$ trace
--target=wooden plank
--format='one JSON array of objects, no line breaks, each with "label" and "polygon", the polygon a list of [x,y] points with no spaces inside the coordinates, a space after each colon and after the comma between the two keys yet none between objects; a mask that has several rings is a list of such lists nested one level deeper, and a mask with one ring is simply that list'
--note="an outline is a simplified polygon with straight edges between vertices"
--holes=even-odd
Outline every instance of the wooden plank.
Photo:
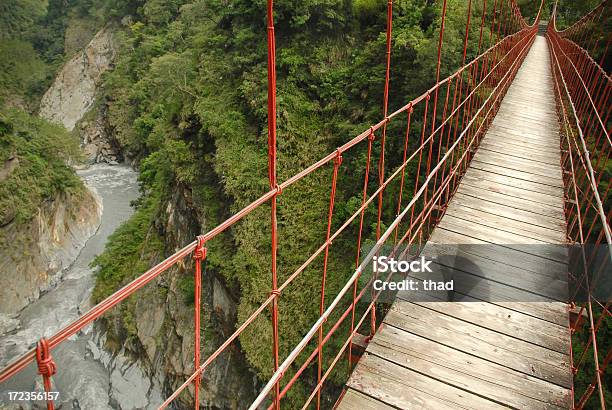
[{"label": "wooden plank", "polygon": [[525,89],[521,90],[517,89],[515,90],[510,90],[506,95],[510,100],[517,101],[522,101],[528,103],[534,104],[535,105],[542,101],[542,100],[547,98],[534,98],[530,91]]},{"label": "wooden plank", "polygon": [[[539,276],[548,281],[558,281],[568,283],[567,265],[547,260],[543,264],[541,258],[535,257],[528,254],[520,254],[510,248],[491,244],[450,231],[440,229],[438,233],[437,229],[424,248],[422,254],[427,256],[444,255],[454,255],[458,257],[467,259],[477,267],[482,265],[481,272],[485,267],[492,272],[506,272],[506,281],[510,277],[523,278],[533,285],[540,282]],[[491,280],[498,280],[492,276]],[[445,241],[456,241],[454,242],[443,242]]]},{"label": "wooden plank", "polygon": [[530,144],[515,140],[496,138],[484,138],[480,145],[480,149],[493,151],[499,154],[511,156],[532,161],[541,162],[559,168],[560,162],[560,153],[558,149],[545,150],[535,147]]},{"label": "wooden plank", "polygon": [[520,123],[517,121],[513,123],[511,122],[518,118],[510,110],[505,110],[506,115],[502,116],[496,116],[493,122],[497,126],[513,129],[511,130],[525,131],[531,134],[544,135],[554,138],[558,134],[554,134],[556,130],[558,132],[559,127],[556,116],[550,117],[548,121],[541,121],[534,119],[522,118]]},{"label": "wooden plank", "polygon": [[507,186],[519,188],[521,189],[551,196],[562,201],[564,193],[562,188],[558,187],[554,187],[507,176],[483,171],[473,167],[470,167],[467,171],[464,177],[469,176],[477,180],[494,182],[502,186]]},{"label": "wooden plank", "polygon": [[550,165],[530,160],[513,157],[488,150],[480,150],[474,155],[474,160],[491,164],[503,167],[517,170],[547,177],[553,177],[558,179],[557,183],[562,183],[561,176],[561,171],[559,166]]},{"label": "wooden plank", "polygon": [[453,203],[447,210],[445,214],[458,218],[463,219],[472,223],[480,224],[531,238],[545,241],[547,243],[566,243],[565,233],[559,231],[549,229],[503,217],[498,215],[484,212],[474,209],[466,207],[459,207]]},{"label": "wooden plank", "polygon": [[542,136],[534,136],[530,134],[522,134],[518,131],[506,129],[492,124],[484,138],[483,141],[511,144],[514,144],[515,149],[527,149],[545,155],[559,155],[560,140],[559,140],[558,136],[552,135],[544,137]]},{"label": "wooden plank", "polygon": [[540,99],[541,104],[534,105],[530,107],[528,103],[524,102],[520,99],[516,99],[511,97],[504,100],[504,104],[500,107],[500,111],[502,109],[509,113],[528,114],[538,114],[548,118],[552,117],[557,120],[556,108],[553,103],[550,102],[546,103],[546,99]]},{"label": "wooden plank", "polygon": [[542,275],[550,279],[560,280],[566,282],[568,273],[566,263],[562,263],[552,259],[544,258],[524,252],[505,245],[492,244],[483,240],[442,228],[439,227],[435,229],[428,242],[436,248],[428,252],[432,255],[440,254],[451,255],[458,255],[471,259],[462,253],[472,254],[488,260],[492,260],[508,266],[517,268]]},{"label": "wooden plank", "polygon": [[526,190],[526,189],[482,178],[477,178],[470,174],[465,174],[461,180],[461,185],[467,185],[494,192],[512,197],[524,199],[553,207],[557,209],[563,209],[563,198],[558,196],[554,196],[534,191]]},{"label": "wooden plank", "polygon": [[[452,231],[462,235],[469,236],[489,243],[508,247],[514,249],[514,245],[547,245],[545,241],[531,238],[527,236],[516,234],[506,230],[503,231],[485,224],[475,223],[449,214],[445,216],[438,226],[440,229]],[[552,256],[538,252],[534,255],[546,258],[560,260]],[[527,252],[528,246],[519,246],[517,250],[521,252]]]},{"label": "wooden plank", "polygon": [[[568,329],[521,313],[510,311],[502,307],[487,302],[440,302],[428,301],[422,302],[412,301],[420,306],[497,332],[518,339],[565,354],[569,351],[569,344]],[[406,292],[398,292],[398,298],[405,300]]]},{"label": "wooden plank", "polygon": [[530,116],[529,113],[513,112],[506,111],[505,114],[500,115],[499,113],[496,115],[495,120],[499,120],[499,124],[516,124],[517,120],[522,125],[529,127],[538,127],[543,126],[554,129],[555,127],[559,128],[559,125],[556,117],[552,115],[540,116]]},{"label": "wooden plank", "polygon": [[560,144],[559,140],[552,140],[552,137],[543,138],[517,132],[511,132],[505,129],[491,126],[483,141],[495,141],[519,144],[526,146],[538,151],[552,153],[559,150]]},{"label": "wooden plank", "polygon": [[451,385],[491,399],[514,408],[549,409],[568,408],[570,397],[566,389],[505,367],[448,347],[410,333],[392,326],[384,326],[374,337],[370,346],[371,353],[401,366],[425,374]]},{"label": "wooden plank", "polygon": [[[456,303],[470,302],[471,303],[486,303],[494,307],[503,309],[506,311],[532,318],[547,324],[563,328],[567,334],[568,320],[567,304],[560,302],[506,302],[494,300],[485,300],[490,298],[488,294],[485,299],[477,297],[473,292],[469,291],[465,294],[458,290],[453,293],[453,301],[449,302],[447,296],[442,292],[428,291],[420,290],[417,292],[401,291],[397,293],[397,298],[409,302],[417,303],[422,302],[435,302]],[[421,280],[424,275],[418,273],[414,273],[409,276],[416,280]],[[551,312],[557,315],[552,317]]]},{"label": "wooden plank", "polygon": [[496,118],[498,117],[509,120],[510,119],[523,122],[524,121],[528,124],[538,123],[545,126],[554,128],[558,127],[558,119],[556,114],[544,111],[531,111],[519,113],[517,108],[507,106],[509,107],[504,107],[498,111]]},{"label": "wooden plank", "polygon": [[531,212],[496,202],[483,200],[475,200],[473,196],[464,194],[458,191],[449,203],[455,203],[459,206],[464,206],[486,212],[500,215],[507,218],[516,220],[551,229],[555,229],[563,232],[565,228],[564,221]]},{"label": "wooden plank", "polygon": [[448,215],[442,220],[438,226],[442,230],[452,231],[457,233],[484,241],[493,244],[500,245],[505,248],[513,249],[519,252],[516,256],[520,258],[526,255],[531,255],[541,258],[540,263],[544,263],[548,260],[566,264],[568,260],[568,251],[560,246],[549,246],[543,241],[538,241],[521,235],[517,235],[510,232],[500,230],[483,225],[477,225],[461,219]]},{"label": "wooden plank", "polygon": [[549,82],[551,77],[545,76],[538,79],[538,72],[529,72],[529,75],[525,75],[524,77],[519,77],[519,81],[514,81],[508,92],[519,93],[525,93],[529,96],[534,97],[539,97],[544,100],[554,100],[554,93]]},{"label": "wooden plank", "polygon": [[[506,311],[526,317],[532,318],[548,325],[553,325],[563,329],[566,333],[568,332],[569,318],[567,305],[565,303],[551,302],[522,302],[518,303],[514,302],[497,302],[493,303],[487,302],[491,307],[504,309]],[[537,306],[541,305],[554,311],[559,308],[564,312],[562,312],[564,320],[558,322],[556,321],[550,321],[546,318],[531,314],[534,309],[529,308],[535,305]],[[461,295],[455,303],[461,303],[465,302],[476,303],[484,302],[483,301],[467,295]],[[437,300],[433,298],[418,300],[410,300],[414,302],[425,301],[431,302]],[[528,307],[526,309],[522,308],[526,306]],[[406,300],[406,297],[401,298]]]},{"label": "wooden plank", "polygon": [[519,110],[512,108],[514,107],[506,106],[503,112],[508,115],[503,117],[507,118],[512,116],[516,119],[523,119],[540,124],[547,126],[558,126],[558,117],[554,111],[550,111],[542,110],[538,111],[537,109],[531,110]]},{"label": "wooden plank", "polygon": [[492,123],[487,132],[487,138],[499,140],[516,141],[527,144],[535,148],[550,149],[551,147],[560,146],[560,140],[558,136],[552,133],[547,133],[541,130],[539,135],[520,129],[509,128],[498,124]]},{"label": "wooden plank", "polygon": [[[455,291],[453,303],[460,303],[467,302],[474,303],[485,302],[492,306],[503,308],[511,312],[540,320],[543,322],[559,326],[567,330],[569,323],[569,317],[566,304],[558,302],[515,302],[489,301],[477,298],[472,295],[465,295]],[[421,294],[424,292],[419,292],[419,294],[411,295],[403,295],[401,299],[408,301],[415,302],[445,301],[440,297],[439,292],[435,294]],[[556,312],[560,309],[564,311],[560,313]]]},{"label": "wooden plank", "polygon": [[[560,278],[552,278],[546,275],[539,275],[526,270],[465,252],[460,249],[453,249],[454,254],[444,253],[442,247],[431,248],[426,247],[422,254],[437,261],[432,265],[435,269],[435,275],[448,275],[443,279],[448,280],[455,278],[455,288],[457,292],[472,293],[478,288],[474,285],[482,278],[492,282],[482,283],[484,289],[494,289],[496,283],[509,286],[510,290],[513,300],[524,301],[548,301],[552,299],[559,301],[566,301],[568,297],[568,287],[567,280]],[[414,273],[412,276],[422,279],[434,279],[440,281],[440,277],[432,278],[433,274],[424,274]],[[494,301],[495,294],[490,292],[485,294],[489,298],[483,300]],[[456,271],[469,274],[476,277],[465,276]],[[459,279],[467,281],[459,284]],[[539,299],[533,295],[543,296]]]},{"label": "wooden plank", "polygon": [[[453,292],[436,292],[437,300],[457,302],[466,301],[462,296],[467,296],[485,302],[498,304],[510,302],[520,304],[515,310],[549,321],[553,314],[549,306],[543,303],[563,303],[548,297],[536,294],[517,287],[513,287],[502,282],[495,281],[440,265],[436,267],[435,272],[424,275],[420,273],[411,274],[411,277],[418,279],[431,279],[435,281],[441,281],[454,280],[454,288]],[[414,296],[416,301],[427,301],[427,294],[418,292]],[[560,317],[556,320],[559,322]]]},{"label": "wooden plank", "polygon": [[550,221],[550,225],[556,225],[560,220],[563,224],[565,220],[563,212],[563,208],[541,203],[531,199],[532,195],[528,192],[521,198],[490,190],[485,190],[470,184],[462,184],[458,191],[458,193],[485,201],[507,206],[536,214],[543,221]]},{"label": "wooden plank", "polygon": [[[549,100],[554,99],[554,93],[545,89],[549,87],[544,87],[540,84],[532,82],[530,84],[528,78],[522,78],[522,81],[518,81],[513,84],[508,91],[509,97],[512,99],[523,100],[523,96],[531,97],[532,98],[537,97],[541,100]],[[537,102],[538,100],[534,100]]]},{"label": "wooden plank", "polygon": [[553,165],[558,167],[560,163],[560,157],[558,153],[556,155],[549,152],[544,152],[530,148],[525,147],[515,143],[496,140],[489,140],[485,139],[480,145],[479,150],[487,150],[502,154],[509,156],[541,162],[547,164]]},{"label": "wooden plank", "polygon": [[[468,249],[473,253],[475,248],[486,249],[486,253],[490,254],[489,258],[513,266],[517,266],[527,270],[537,272],[538,268],[552,272],[559,273],[567,273],[567,264],[558,261],[529,254],[504,245],[507,244],[493,244],[487,241],[460,233],[442,228],[438,226],[427,241],[437,245],[448,245],[454,247],[461,244],[461,250]],[[469,245],[475,245],[470,247]]]},{"label": "wooden plank", "polygon": [[[455,282],[455,289],[452,295],[453,302],[486,302],[526,315],[561,326],[567,327],[568,321],[567,305],[563,302],[554,301],[549,298],[532,294],[526,291],[507,286],[502,282],[497,282],[484,278],[484,274],[479,277],[456,270],[439,268],[437,273],[424,274],[420,273],[411,274],[411,277],[418,280],[427,279],[442,280],[442,275],[446,281],[452,278]],[[419,292],[407,293],[403,296],[404,300],[409,299],[414,302],[422,302],[435,300],[444,301],[449,299],[441,292],[429,292],[421,290]],[[441,276],[436,279],[436,275]]]},{"label": "wooden plank", "polygon": [[535,143],[555,143],[560,144],[560,140],[558,134],[556,134],[554,130],[543,128],[536,128],[516,127],[511,124],[503,123],[494,121],[491,125],[488,131],[494,133],[491,135],[506,135],[508,138],[512,136],[523,138],[527,141],[531,141]]},{"label": "wooden plank", "polygon": [[524,110],[531,110],[535,112],[543,112],[545,113],[550,112],[555,113],[556,109],[556,104],[552,102],[540,99],[537,106],[529,103],[524,102],[523,100],[511,98],[503,99],[503,103],[499,110],[506,109],[514,111],[523,109]]},{"label": "wooden plank", "polygon": [[[556,272],[567,277],[567,266],[546,259],[546,263],[539,263],[542,259],[538,257],[535,262],[531,259],[536,257],[524,253],[522,258],[517,257],[516,252],[511,249],[506,250],[500,247],[494,252],[487,246],[482,246],[485,242],[469,237],[440,229],[436,229],[428,243],[441,247],[449,246],[450,250],[475,262],[474,255],[486,260],[492,260],[513,267],[535,272]],[[463,293],[476,299],[491,302],[503,306],[509,306],[513,309],[566,327],[568,317],[566,304],[558,302],[542,303],[551,301],[543,296],[540,300],[537,296],[523,294],[515,289],[506,289],[502,286],[495,286],[487,281],[475,283],[473,279],[457,274],[458,280],[465,280],[468,284],[473,283],[474,287]],[[460,297],[461,289],[455,291],[455,301],[464,300],[465,298]],[[482,270],[489,275],[495,275],[496,269]],[[460,248],[446,245],[462,243]],[[525,301],[532,301],[541,300],[540,304]],[[508,302],[513,302],[511,306]]]},{"label": "wooden plank", "polygon": [[[452,255],[468,260],[473,269],[459,268],[475,275],[501,283],[506,283],[514,287],[524,289],[539,295],[548,295],[563,300],[566,296],[567,290],[564,286],[567,276],[567,265],[550,259],[546,259],[527,253],[517,251],[511,247],[488,245],[484,241],[437,227],[428,243],[435,247],[433,251],[426,247],[423,254],[428,256],[441,254]],[[486,294],[499,296],[499,300],[504,300],[503,297],[511,297],[505,300],[528,301],[536,300],[547,301],[547,298],[538,298],[525,296],[521,299],[521,293],[516,291],[512,292],[503,292],[498,295],[493,291],[500,291],[489,283],[482,289]],[[567,311],[563,303],[555,314],[563,317],[560,323],[564,323]],[[545,274],[531,276],[523,271],[536,273],[545,271]],[[510,273],[516,274],[516,278],[508,279]],[[467,278],[466,286],[475,281]],[[549,284],[548,288],[544,287],[545,283]],[[522,283],[530,284],[522,287]],[[499,265],[489,262],[496,261]]]},{"label": "wooden plank", "polygon": [[[525,108],[520,108],[526,105],[517,105],[509,100],[507,104],[503,104],[498,111],[497,115],[510,116],[516,115],[518,119],[519,118],[524,116],[530,119],[535,120],[539,118],[543,118],[547,123],[556,122],[558,121],[555,111],[550,111],[546,108],[534,107],[533,109]],[[520,111],[525,110],[522,112]]]},{"label": "wooden plank", "polygon": [[557,177],[549,177],[509,168],[482,162],[475,160],[471,160],[470,166],[484,171],[516,178],[522,179],[527,181],[539,183],[552,186],[554,187],[563,188],[562,182]]},{"label": "wooden plank", "polygon": [[569,367],[569,356],[540,346],[534,345],[446,315],[442,315],[412,303],[398,300],[391,308],[384,320],[387,324],[458,350],[540,379],[568,388],[571,386],[571,373]]},{"label": "wooden plank", "polygon": [[348,383],[349,387],[394,407],[402,409],[465,409],[469,410],[476,409],[506,409],[506,407],[467,392],[388,361],[367,352],[360,360]]},{"label": "wooden plank", "polygon": [[[463,302],[485,302],[515,311],[519,313],[562,326],[567,325],[567,312],[565,303],[557,301],[545,296],[531,293],[523,289],[514,287],[507,282],[496,281],[488,278],[491,274],[487,271],[480,272],[480,275],[470,274],[460,270],[447,268],[443,266],[436,266],[436,271],[432,273],[414,273],[409,276],[418,281],[429,279],[437,281],[454,279],[454,292],[439,292],[419,290],[418,292],[404,292],[402,299],[414,302],[427,302],[436,301],[445,302],[452,301],[452,303]],[[508,302],[515,304],[511,308],[507,307]]]},{"label": "wooden plank", "polygon": [[551,170],[555,173],[561,175],[559,156],[554,157],[548,156],[551,160],[547,160],[542,155],[532,154],[519,147],[501,149],[489,146],[485,143],[484,147],[481,146],[479,150],[480,154],[484,157],[493,159],[496,158],[505,161],[511,161],[515,164],[527,167],[535,167],[540,170]]},{"label": "wooden plank", "polygon": [[477,161],[486,162],[505,167],[524,171],[539,175],[558,177],[561,181],[561,171],[559,165],[553,165],[540,162],[529,159],[519,158],[485,149],[483,150],[479,150],[474,157]]},{"label": "wooden plank", "polygon": [[514,90],[510,93],[507,93],[506,96],[512,101],[519,101],[535,105],[540,104],[543,99],[541,98],[539,99],[529,95],[529,93],[527,93],[521,90]]},{"label": "wooden plank", "polygon": [[397,409],[382,402],[372,398],[354,389],[348,389],[336,409],[341,410],[358,410],[356,409],[365,410],[395,410]]},{"label": "wooden plank", "polygon": [[[554,99],[548,100],[550,99],[541,98],[538,100],[538,104],[531,105],[530,102],[518,98],[514,98],[506,93],[507,98],[504,99],[504,103],[502,105],[515,111],[522,109],[529,109],[533,108],[540,111],[547,111],[552,113],[556,113],[556,105]],[[521,90],[508,90],[513,92],[513,94]],[[521,77],[517,77],[517,81],[518,79]]]}]

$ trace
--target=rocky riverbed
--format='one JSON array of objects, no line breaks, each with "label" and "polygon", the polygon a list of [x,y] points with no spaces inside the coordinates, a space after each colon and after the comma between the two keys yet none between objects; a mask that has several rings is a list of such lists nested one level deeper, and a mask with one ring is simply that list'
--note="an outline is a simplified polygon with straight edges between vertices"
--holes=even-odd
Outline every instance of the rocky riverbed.
[{"label": "rocky riverbed", "polygon": [[[53,334],[90,308],[90,297],[95,281],[95,271],[88,266],[93,258],[102,251],[108,237],[132,212],[130,202],[138,197],[136,174],[130,167],[99,164],[78,172],[86,184],[101,199],[103,211],[99,228],[89,239],[76,258],[62,273],[52,288],[48,290],[17,313],[2,315],[0,321],[0,367],[4,367],[10,361],[34,346],[39,337]],[[147,377],[137,364],[121,353],[110,354],[103,349],[105,335],[97,326],[90,326],[52,351],[59,370],[54,378],[54,388],[61,393],[58,402],[69,409],[146,408],[153,407],[161,401],[159,384]],[[8,402],[8,392],[40,390],[40,379],[33,365],[0,386],[0,408],[35,408],[42,403]]]}]

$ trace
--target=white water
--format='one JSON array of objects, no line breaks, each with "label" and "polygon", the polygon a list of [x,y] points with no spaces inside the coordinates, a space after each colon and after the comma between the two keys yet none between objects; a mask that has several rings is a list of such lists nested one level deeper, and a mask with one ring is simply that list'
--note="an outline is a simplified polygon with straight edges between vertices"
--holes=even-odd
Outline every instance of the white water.
[{"label": "white water", "polygon": [[[133,213],[130,202],[138,197],[137,174],[130,168],[122,165],[116,166],[99,164],[78,172],[86,184],[101,197],[103,205],[101,224],[97,232],[90,238],[73,264],[64,272],[59,283],[8,321],[11,325],[7,333],[0,335],[0,368],[4,366],[15,358],[33,347],[40,336],[50,336],[91,308],[90,297],[95,281],[95,275],[89,264],[97,254],[101,253],[109,235]],[[63,409],[76,409],[141,408],[149,406],[148,397],[159,395],[150,387],[150,382],[142,372],[123,357],[113,358],[98,345],[100,337],[93,337],[92,325],[51,351],[59,371],[53,378],[54,388],[60,395],[57,405],[61,402]],[[8,402],[8,391],[41,391],[41,381],[33,364],[0,386],[0,409],[7,407],[37,408],[42,403]]]}]

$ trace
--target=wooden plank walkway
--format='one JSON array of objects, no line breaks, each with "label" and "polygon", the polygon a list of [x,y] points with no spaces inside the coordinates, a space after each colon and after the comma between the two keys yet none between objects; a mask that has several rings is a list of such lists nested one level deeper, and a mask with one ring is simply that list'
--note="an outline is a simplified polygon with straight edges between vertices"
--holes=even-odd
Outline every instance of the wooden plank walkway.
[{"label": "wooden plank walkway", "polygon": [[[440,223],[427,244],[467,244],[473,248],[460,248],[469,264],[451,268],[458,281],[469,277],[476,285],[457,297],[458,302],[419,302],[399,292],[379,331],[370,342],[347,384],[347,391],[338,405],[338,409],[494,409],[498,408],[539,409],[570,408],[571,377],[569,363],[568,307],[563,301],[567,292],[566,255],[558,248],[533,246],[526,251],[525,244],[565,244],[565,226],[558,129],[546,39],[538,36],[501,105],[500,109]],[[502,244],[505,252],[486,252],[485,244]],[[513,295],[517,301],[496,301],[495,296]]]}]

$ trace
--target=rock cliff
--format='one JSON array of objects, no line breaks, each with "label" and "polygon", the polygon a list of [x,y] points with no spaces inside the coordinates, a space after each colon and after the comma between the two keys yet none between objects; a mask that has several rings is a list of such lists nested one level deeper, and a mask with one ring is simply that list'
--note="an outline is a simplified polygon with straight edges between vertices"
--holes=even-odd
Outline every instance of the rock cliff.
[{"label": "rock cliff", "polygon": [[[79,52],[63,66],[52,85],[42,97],[39,115],[54,122],[63,124],[68,131],[73,131],[79,134],[84,152],[89,162],[112,162],[121,160],[118,147],[107,130],[104,105],[95,108],[103,73],[111,69],[116,55],[116,48],[112,25],[108,25],[95,34],[93,38],[83,50]],[[91,109],[93,114],[88,116],[88,120],[82,120]]]},{"label": "rock cliff", "polygon": [[98,198],[91,191],[85,190],[79,194],[62,194],[41,205],[37,215],[27,223],[19,225],[13,222],[0,228],[0,284],[0,313],[9,314],[17,312],[61,279],[61,272],[74,261],[87,240],[96,230],[100,224],[101,204]]},{"label": "rock cliff", "polygon": [[97,87],[100,83],[102,74],[109,69],[114,58],[115,53],[112,30],[107,27],[98,32],[84,50],[73,57],[61,70],[53,84],[42,98],[40,106],[40,115],[44,118],[62,124],[69,130],[73,130],[76,124],[92,106],[95,100]]},{"label": "rock cliff", "polygon": [[[113,372],[141,372],[150,381],[142,389],[143,394],[156,386],[162,391],[161,397],[166,397],[183,383],[193,372],[194,338],[193,296],[185,291],[193,288],[194,265],[188,257],[175,268],[163,274],[152,283],[138,292],[138,297],[127,301],[126,306],[107,315],[98,330],[103,337],[100,341],[111,354],[107,366]],[[203,408],[218,409],[239,408],[253,399],[258,382],[248,367],[239,345],[235,344],[209,366],[203,376],[200,400]],[[234,332],[236,323],[236,297],[223,281],[212,272],[204,270],[202,277],[201,357],[206,358]],[[162,208],[153,228],[164,240],[164,245],[169,254],[192,240],[198,233],[202,218],[194,208],[190,190],[178,186]],[[127,384],[114,382],[110,393],[121,404],[121,397],[153,407],[160,404],[148,400],[146,396],[134,397]],[[193,399],[193,386],[177,400],[179,408],[190,407]],[[161,254],[158,259],[151,261],[151,265],[160,261]]]}]

